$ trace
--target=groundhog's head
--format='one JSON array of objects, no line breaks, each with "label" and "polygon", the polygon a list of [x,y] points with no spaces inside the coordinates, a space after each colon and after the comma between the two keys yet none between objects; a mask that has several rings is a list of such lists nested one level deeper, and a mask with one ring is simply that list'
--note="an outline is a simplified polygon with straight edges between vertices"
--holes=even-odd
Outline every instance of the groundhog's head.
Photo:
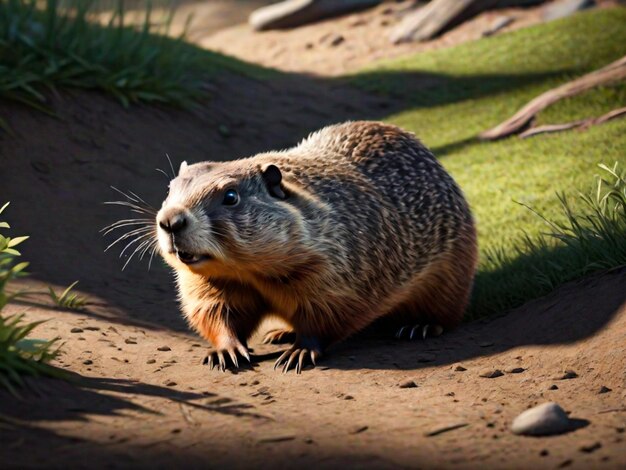
[{"label": "groundhog's head", "polygon": [[274,164],[261,164],[246,160],[240,160],[235,162],[217,163],[207,162],[190,165],[182,164],[177,177],[170,182],[168,195],[156,217],[158,240],[162,256],[174,269],[184,269],[213,278],[241,279],[252,272],[279,277],[284,266],[298,260],[299,254],[293,240],[304,236],[299,213],[291,206],[289,199],[293,196],[285,186],[280,169]]}]

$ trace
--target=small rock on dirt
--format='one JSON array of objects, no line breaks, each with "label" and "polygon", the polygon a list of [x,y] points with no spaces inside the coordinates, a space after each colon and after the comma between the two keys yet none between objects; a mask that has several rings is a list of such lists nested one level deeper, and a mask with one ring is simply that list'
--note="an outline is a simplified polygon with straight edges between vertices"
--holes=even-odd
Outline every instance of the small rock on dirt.
[{"label": "small rock on dirt", "polygon": [[86,360],[84,360],[83,363],[85,365],[92,365],[93,363],[93,361],[88,359]]},{"label": "small rock on dirt", "polygon": [[514,367],[505,369],[505,370],[506,373],[515,374],[521,373],[525,371],[525,369],[521,367]]},{"label": "small rock on dirt", "polygon": [[125,338],[125,343],[128,344],[137,344],[137,341],[133,339],[129,338],[127,338],[126,340]]},{"label": "small rock on dirt", "polygon": [[410,380],[400,383],[399,386],[399,388],[405,389],[412,388],[417,388],[418,386],[414,381]]},{"label": "small rock on dirt", "polygon": [[330,40],[329,45],[333,47],[335,47],[339,45],[345,41],[345,39],[343,35],[338,34],[338,35],[333,36]]},{"label": "small rock on dirt", "polygon": [[483,369],[479,374],[480,377],[487,378],[494,378],[499,377],[504,375],[502,371],[498,369]]},{"label": "small rock on dirt", "polygon": [[602,394],[607,393],[612,391],[613,390],[605,386],[603,386],[599,389],[598,394]]},{"label": "small rock on dirt", "polygon": [[167,381],[165,385],[169,387],[172,387],[177,385],[177,383],[173,381]]},{"label": "small rock on dirt", "polygon": [[567,370],[560,376],[556,377],[557,380],[566,380],[573,379],[578,377],[578,375],[575,371],[571,370]]},{"label": "small rock on dirt", "polygon": [[82,333],[83,331],[83,329],[77,327],[70,329],[70,333]]},{"label": "small rock on dirt", "polygon": [[83,328],[85,329],[83,330],[95,331],[99,331],[101,328],[97,326],[88,326]]},{"label": "small rock on dirt", "polygon": [[462,372],[467,370],[466,368],[461,365],[457,365],[456,367],[455,365],[454,371]]},{"label": "small rock on dirt", "polygon": [[157,348],[158,351],[166,352],[167,351],[171,351],[171,348],[168,346],[162,346]]},{"label": "small rock on dirt", "polygon": [[560,434],[569,431],[572,426],[569,418],[563,409],[556,402],[548,402],[527,410],[523,412],[514,419],[510,429],[514,434],[518,434],[539,436],[556,434]]},{"label": "small rock on dirt", "polygon": [[558,390],[558,386],[553,384],[553,385],[550,386],[548,390]]},{"label": "small rock on dirt", "polygon": [[585,444],[579,447],[579,450],[584,453],[591,453],[601,448],[602,444],[599,442],[595,442],[591,443]]},{"label": "small rock on dirt", "polygon": [[154,359],[148,359],[146,362],[146,364],[152,364],[156,363],[156,360]]}]

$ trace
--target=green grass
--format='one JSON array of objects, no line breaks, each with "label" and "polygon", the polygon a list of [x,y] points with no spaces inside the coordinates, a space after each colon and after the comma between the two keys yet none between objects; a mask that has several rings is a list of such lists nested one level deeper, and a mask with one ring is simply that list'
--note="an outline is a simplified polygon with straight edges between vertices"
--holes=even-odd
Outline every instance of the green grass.
[{"label": "green grass", "polygon": [[[28,293],[23,291],[16,291],[10,292],[7,288],[10,282],[25,275],[25,268],[29,266],[27,262],[14,262],[20,254],[16,247],[29,237],[18,237],[10,238],[0,234],[0,387],[5,388],[15,396],[19,398],[18,388],[25,385],[24,376],[38,376],[45,375],[55,377],[64,377],[64,372],[49,365],[48,362],[58,355],[58,349],[54,347],[57,340],[41,340],[27,337],[41,322],[25,322],[22,314],[6,316],[1,313],[7,303]],[[9,224],[0,220],[0,229],[9,229]],[[8,203],[0,207],[0,214],[7,208]]]},{"label": "green grass", "polygon": [[60,308],[71,310],[79,311],[83,310],[88,303],[86,299],[75,292],[73,292],[74,287],[79,283],[75,281],[66,288],[61,294],[57,294],[51,286],[48,286],[48,294],[53,303]]},{"label": "green grass", "polygon": [[[0,98],[18,101],[47,112],[52,112],[46,105],[50,91],[59,88],[77,88],[98,90],[114,96],[125,106],[138,102],[164,103],[188,108],[209,95],[202,88],[207,79],[225,69],[254,76],[263,76],[272,72],[187,44],[182,37],[172,38],[167,35],[170,24],[167,18],[156,20],[148,7],[141,25],[131,24],[125,15],[124,1],[72,0],[0,0]],[[110,20],[105,24],[95,14],[115,3]]]},{"label": "green grass", "polygon": [[[619,119],[583,132],[576,131],[538,136],[525,140],[514,137],[496,142],[480,142],[475,138],[479,133],[501,122],[538,94],[626,55],[626,8],[586,12],[561,20],[446,49],[429,52],[380,64],[349,78],[358,86],[374,92],[393,95],[405,101],[405,110],[386,119],[416,133],[437,155],[463,188],[473,208],[478,224],[481,260],[470,318],[509,309],[546,292],[546,288],[536,289],[539,275],[531,262],[522,262],[527,239],[538,241],[548,228],[543,220],[514,200],[526,204],[558,224],[567,223],[568,217],[555,193],[562,193],[569,208],[575,212],[588,209],[588,205],[578,195],[579,190],[586,194],[593,182],[592,176],[600,163],[626,165],[626,119]],[[626,105],[626,83],[596,89],[553,105],[538,116],[538,123],[561,123],[602,114],[612,109]],[[551,239],[546,242],[560,258],[570,258],[573,264],[580,262],[576,250],[560,248]],[[587,269],[576,269],[577,273],[589,273]],[[541,269],[550,270],[550,265],[543,263]],[[614,264],[625,263],[617,256]],[[563,282],[568,276],[556,277]],[[495,251],[502,255],[493,258]]]}]

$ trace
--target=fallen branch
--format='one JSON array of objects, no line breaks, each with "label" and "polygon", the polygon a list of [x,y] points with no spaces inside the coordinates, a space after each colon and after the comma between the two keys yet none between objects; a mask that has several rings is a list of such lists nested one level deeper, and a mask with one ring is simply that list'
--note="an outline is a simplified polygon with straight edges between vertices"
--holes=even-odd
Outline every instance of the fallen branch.
[{"label": "fallen branch", "polygon": [[576,95],[595,87],[626,79],[626,55],[620,59],[596,71],[587,74],[579,78],[544,93],[540,95],[531,101],[510,118],[497,126],[480,134],[479,138],[483,140],[496,140],[519,132],[530,123],[534,116],[547,107],[564,98]]},{"label": "fallen branch", "polygon": [[535,5],[543,2],[543,0],[432,0],[431,2],[408,14],[392,33],[390,38],[392,43],[396,44],[404,42],[429,40],[472,18],[482,12],[494,8]]},{"label": "fallen branch", "polygon": [[562,124],[556,124],[533,127],[525,131],[518,136],[521,138],[526,138],[545,133],[550,133],[559,132],[576,128],[583,129],[609,121],[618,117],[626,115],[626,107],[616,109],[608,113],[597,118],[589,118]]}]

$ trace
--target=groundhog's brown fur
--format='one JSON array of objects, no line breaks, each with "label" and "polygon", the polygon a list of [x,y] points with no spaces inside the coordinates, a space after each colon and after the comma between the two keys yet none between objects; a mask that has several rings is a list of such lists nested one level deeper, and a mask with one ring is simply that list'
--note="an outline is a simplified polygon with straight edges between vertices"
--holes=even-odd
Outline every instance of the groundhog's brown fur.
[{"label": "groundhog's brown fur", "polygon": [[[470,210],[459,187],[433,156],[413,135],[393,126],[374,122],[350,122],[323,128],[292,149],[224,163],[183,164],[158,215],[160,248],[164,257],[176,270],[182,307],[191,325],[218,350],[213,359],[225,367],[224,352],[237,362],[237,353],[247,358],[247,341],[264,317],[275,314],[291,325],[297,336],[295,346],[278,362],[309,357],[313,360],[329,345],[345,338],[384,316],[397,316],[404,324],[433,323],[448,329],[459,324],[469,299],[477,257],[476,233]],[[235,205],[226,205],[225,193],[235,189],[240,201]]]}]

